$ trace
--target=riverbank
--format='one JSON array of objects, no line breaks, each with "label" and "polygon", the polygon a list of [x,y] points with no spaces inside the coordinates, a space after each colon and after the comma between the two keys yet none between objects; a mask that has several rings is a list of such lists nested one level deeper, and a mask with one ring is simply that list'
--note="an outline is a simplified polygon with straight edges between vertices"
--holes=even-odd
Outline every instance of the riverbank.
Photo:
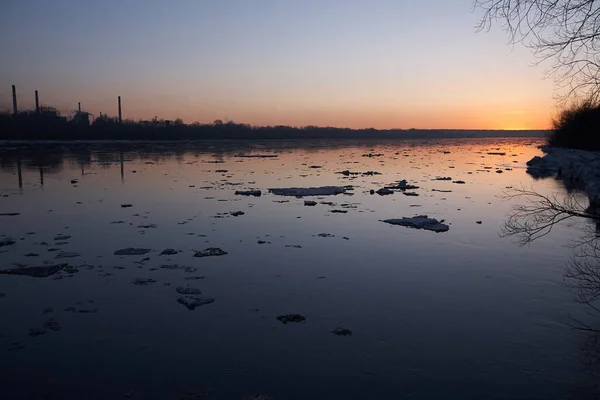
[{"label": "riverbank", "polygon": [[542,146],[542,150],[546,153],[543,157],[536,156],[527,162],[527,172],[535,178],[546,178],[553,177],[559,179],[572,186],[581,189],[587,194],[589,201],[589,211],[598,212],[600,209],[600,152],[564,148],[547,146]]}]

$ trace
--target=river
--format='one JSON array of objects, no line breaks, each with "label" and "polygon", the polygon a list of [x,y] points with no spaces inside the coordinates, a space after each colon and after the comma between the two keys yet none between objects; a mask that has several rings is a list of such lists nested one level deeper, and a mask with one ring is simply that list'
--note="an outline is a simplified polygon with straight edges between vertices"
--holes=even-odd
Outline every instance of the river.
[{"label": "river", "polygon": [[[540,139],[496,138],[416,141],[276,141],[250,144],[240,142],[53,145],[5,148],[0,151],[0,215],[0,229],[0,270],[64,264],[61,270],[48,276],[0,275],[0,372],[3,378],[0,393],[2,399],[399,399],[592,399],[593,377],[581,351],[588,337],[564,321],[587,312],[563,283],[565,265],[571,254],[570,242],[582,230],[580,221],[563,224],[530,246],[519,247],[512,238],[499,235],[514,203],[502,197],[511,188],[533,188],[541,193],[563,195],[566,189],[554,179],[536,180],[525,173],[525,162],[539,154]],[[426,215],[447,224],[450,230],[440,233],[387,224],[381,220]],[[299,198],[268,193],[270,188],[345,186],[345,194]],[[402,180],[419,188],[383,196],[370,192]],[[179,299],[193,297],[176,289],[193,288],[203,304],[190,311]],[[115,255],[118,249],[147,248],[146,255]],[[194,258],[197,252],[217,247],[227,254]],[[284,323],[276,317],[298,313],[304,321]],[[261,190],[261,197],[236,195],[236,190]],[[305,206],[305,200],[316,200],[316,206]]]}]

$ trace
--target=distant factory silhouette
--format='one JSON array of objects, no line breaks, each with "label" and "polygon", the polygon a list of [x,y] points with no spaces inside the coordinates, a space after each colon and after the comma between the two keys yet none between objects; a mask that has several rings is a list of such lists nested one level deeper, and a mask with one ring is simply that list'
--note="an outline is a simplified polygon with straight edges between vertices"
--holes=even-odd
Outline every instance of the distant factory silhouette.
[{"label": "distant factory silhouette", "polygon": [[[73,110],[70,118],[61,116],[59,111],[55,107],[44,105],[40,106],[38,89],[34,91],[35,99],[35,111],[29,110],[25,110],[19,111],[18,107],[16,86],[12,84],[12,92],[13,118],[17,118],[22,117],[29,118],[33,116],[46,118],[46,120],[53,119],[62,122],[72,121],[79,125],[89,126],[94,120],[95,116],[91,113],[81,109],[81,102],[78,102],[77,110]],[[123,123],[122,115],[121,96],[117,96],[118,108],[118,122]],[[103,117],[102,111],[99,117]]]},{"label": "distant factory silhouette", "polygon": [[97,117],[81,108],[81,101],[68,116],[61,116],[57,108],[47,105],[40,105],[40,94],[35,90],[35,110],[18,110],[16,85],[12,85],[13,112],[0,113],[0,140],[141,140],[145,141],[166,140],[220,140],[224,139],[243,140],[302,139],[320,140],[327,139],[425,139],[491,137],[542,137],[547,135],[547,131],[462,130],[437,130],[398,129],[378,130],[373,128],[359,129],[308,126],[302,127],[278,126],[252,126],[247,124],[223,121],[218,119],[211,123],[198,123],[186,124],[179,118],[172,120],[159,119],[156,115],[152,120],[140,120],[136,121],[123,119],[121,96],[117,96],[118,117],[113,117],[100,113]]}]

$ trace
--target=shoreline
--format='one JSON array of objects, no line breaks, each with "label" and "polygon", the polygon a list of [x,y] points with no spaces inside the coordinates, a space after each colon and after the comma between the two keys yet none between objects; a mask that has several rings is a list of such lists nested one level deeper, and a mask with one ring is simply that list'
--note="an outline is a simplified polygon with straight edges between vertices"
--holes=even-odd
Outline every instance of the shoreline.
[{"label": "shoreline", "polygon": [[565,182],[583,191],[587,194],[589,202],[588,212],[593,213],[600,211],[600,152],[547,146],[549,145],[545,145],[540,148],[546,154],[542,157],[536,156],[527,162],[527,172],[535,178],[541,179],[546,178],[554,178]]}]

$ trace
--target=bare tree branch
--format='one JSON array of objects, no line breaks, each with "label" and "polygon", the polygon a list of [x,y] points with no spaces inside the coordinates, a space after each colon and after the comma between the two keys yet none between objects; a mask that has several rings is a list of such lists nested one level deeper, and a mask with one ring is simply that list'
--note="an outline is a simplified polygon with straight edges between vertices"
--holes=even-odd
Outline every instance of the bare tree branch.
[{"label": "bare tree branch", "polygon": [[570,100],[585,98],[596,103],[600,101],[600,2],[596,0],[475,0],[474,8],[483,10],[483,16],[477,27],[477,31],[487,31],[498,21],[508,33],[512,44],[520,43],[531,49],[538,60],[537,64],[550,60],[551,64],[546,73],[554,79],[557,90],[556,99],[563,104]]}]

